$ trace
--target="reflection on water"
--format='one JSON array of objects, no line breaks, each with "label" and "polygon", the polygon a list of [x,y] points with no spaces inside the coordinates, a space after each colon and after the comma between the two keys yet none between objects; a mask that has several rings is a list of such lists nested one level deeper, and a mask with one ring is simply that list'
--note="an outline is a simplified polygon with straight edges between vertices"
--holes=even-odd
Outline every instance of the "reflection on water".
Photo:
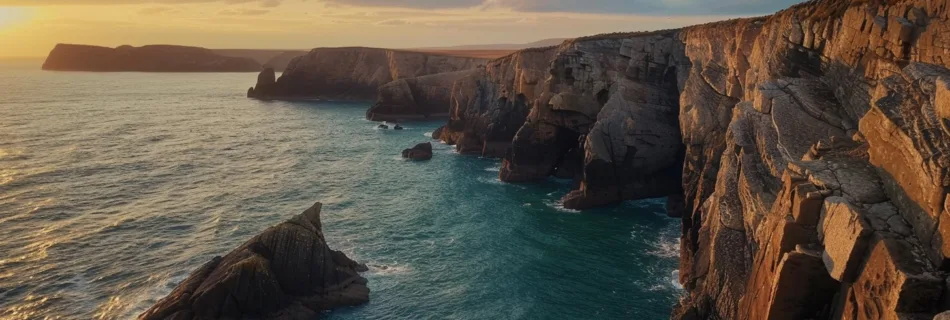
[{"label": "reflection on water", "polygon": [[621,318],[664,319],[679,296],[671,271],[676,268],[677,220],[664,217],[662,200],[642,201],[581,213],[564,209],[558,202],[571,183],[557,180],[527,185],[502,184],[497,178],[499,161],[458,155],[450,146],[435,143],[435,158],[428,162],[401,161],[400,151],[423,141],[439,122],[408,123],[404,131],[380,130],[362,118],[365,104],[260,102],[242,98],[242,89],[255,78],[249,74],[109,74],[41,72],[30,69],[0,73],[0,85],[5,89],[0,104],[0,238],[0,318],[131,319],[172,290],[189,272],[215,255],[221,255],[267,227],[296,214],[317,201],[324,202],[324,227],[329,244],[370,265],[371,304],[332,312],[330,319],[451,318]]}]

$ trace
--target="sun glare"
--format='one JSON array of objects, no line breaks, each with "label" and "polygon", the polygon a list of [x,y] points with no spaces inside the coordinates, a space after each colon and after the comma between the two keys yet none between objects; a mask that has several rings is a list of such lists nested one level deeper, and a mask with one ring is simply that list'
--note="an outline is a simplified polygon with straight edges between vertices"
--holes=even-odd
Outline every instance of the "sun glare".
[{"label": "sun glare", "polygon": [[26,19],[29,13],[26,9],[22,8],[10,7],[0,7],[0,29],[11,26]]}]

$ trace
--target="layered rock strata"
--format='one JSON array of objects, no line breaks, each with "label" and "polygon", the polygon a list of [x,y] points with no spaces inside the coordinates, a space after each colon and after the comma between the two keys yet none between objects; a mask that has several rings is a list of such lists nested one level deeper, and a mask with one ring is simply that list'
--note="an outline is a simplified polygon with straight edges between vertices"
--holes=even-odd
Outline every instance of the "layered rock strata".
[{"label": "layered rock strata", "polygon": [[[411,78],[434,74],[470,70],[486,63],[487,59],[451,56],[429,53],[373,48],[352,47],[348,48],[317,48],[304,55],[292,59],[280,77],[273,85],[267,88],[254,88],[252,97],[271,99],[293,100],[298,99],[350,100],[371,101],[377,97],[377,89],[386,84],[399,79]],[[442,110],[448,110],[447,104]]]},{"label": "layered rock strata", "polygon": [[477,71],[477,69],[438,74],[414,78],[399,79],[379,87],[377,102],[367,112],[366,118],[373,121],[393,121],[420,120],[447,117],[451,100],[452,85],[458,80],[471,75]]},{"label": "layered rock strata", "polygon": [[261,70],[261,65],[252,59],[246,58],[225,56],[203,48],[165,45],[152,45],[140,47],[124,46],[113,48],[83,45],[58,44],[51,52],[42,66],[43,70],[60,71],[121,72],[257,72]]},{"label": "layered rock strata", "polygon": [[566,208],[587,208],[623,200],[667,196],[671,215],[682,216],[681,280],[687,293],[672,316],[679,319],[798,319],[802,318],[889,319],[928,318],[950,307],[946,273],[950,267],[950,194],[950,50],[950,9],[945,1],[913,0],[815,0],[766,17],[733,20],[662,32],[606,35],[570,40],[557,47],[525,50],[491,62],[483,69],[453,83],[450,121],[432,135],[466,153],[504,158],[501,179],[511,182],[537,181],[551,176],[575,179],[578,187],[564,198]]},{"label": "layered rock strata", "polygon": [[330,249],[325,242],[320,218],[322,204],[318,203],[311,208],[286,222],[270,228],[242,245],[224,257],[216,257],[195,271],[168,295],[140,316],[139,319],[316,319],[323,311],[338,307],[358,305],[368,302],[369,290],[366,286],[367,280],[359,275],[358,271],[365,271],[366,267],[355,262],[341,252]]}]

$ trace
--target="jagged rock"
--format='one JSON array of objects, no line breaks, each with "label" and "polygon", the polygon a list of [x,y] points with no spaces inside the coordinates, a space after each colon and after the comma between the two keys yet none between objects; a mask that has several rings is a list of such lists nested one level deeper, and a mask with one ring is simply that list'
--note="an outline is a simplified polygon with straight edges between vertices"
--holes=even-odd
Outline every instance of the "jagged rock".
[{"label": "jagged rock", "polygon": [[818,230],[825,247],[822,257],[829,274],[836,280],[844,282],[852,282],[856,276],[861,263],[862,263],[872,229],[864,219],[862,214],[845,199],[837,197],[826,198]]},{"label": "jagged rock", "polygon": [[446,127],[442,126],[434,130],[431,135],[432,139],[437,140],[441,140],[442,133],[445,128]]},{"label": "jagged rock", "polygon": [[381,124],[377,126],[377,129],[389,129],[389,126],[384,124]]},{"label": "jagged rock", "polygon": [[359,275],[366,267],[355,262],[340,252],[331,250],[325,242],[320,219],[322,204],[318,203],[303,213],[283,223],[266,230],[223,257],[217,257],[194,272],[171,293],[138,317],[143,320],[162,319],[233,319],[244,318],[267,319],[312,319],[318,317],[322,311],[338,307],[359,305],[368,302],[369,290],[366,286],[367,280]]},{"label": "jagged rock", "polygon": [[950,311],[946,311],[944,312],[939,314],[934,317],[933,320],[950,320]]},{"label": "jagged rock", "polygon": [[412,148],[406,149],[402,152],[402,157],[413,160],[430,160],[433,155],[432,144],[428,142],[418,144]]},{"label": "jagged rock", "polygon": [[348,48],[317,48],[304,55],[294,58],[271,89],[255,88],[256,94],[272,98],[285,100],[300,99],[355,100],[368,101],[377,98],[377,89],[388,83],[398,80],[442,73],[470,70],[486,63],[486,59],[451,56],[428,53],[386,49],[352,47]]},{"label": "jagged rock", "polygon": [[914,255],[921,253],[906,241],[884,238],[875,240],[868,259],[859,277],[848,291],[843,313],[844,319],[900,319],[905,314],[933,314],[944,289],[944,281],[929,269],[926,257]]},{"label": "jagged rock", "polygon": [[261,70],[261,65],[252,59],[224,56],[206,48],[163,45],[150,45],[141,47],[123,46],[112,48],[84,45],[58,44],[51,52],[42,66],[43,70],[66,71],[119,72],[133,71],[138,72],[256,72]]},{"label": "jagged rock", "polygon": [[257,82],[255,87],[250,88],[248,91],[248,98],[269,99],[268,93],[273,91],[274,86],[276,85],[276,74],[274,68],[266,68],[259,73]]}]

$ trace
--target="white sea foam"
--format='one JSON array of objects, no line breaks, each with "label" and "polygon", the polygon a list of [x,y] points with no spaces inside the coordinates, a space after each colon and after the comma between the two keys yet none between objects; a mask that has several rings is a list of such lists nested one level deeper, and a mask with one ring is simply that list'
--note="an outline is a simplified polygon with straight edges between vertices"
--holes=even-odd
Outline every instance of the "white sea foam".
[{"label": "white sea foam", "polygon": [[647,253],[657,257],[664,258],[675,258],[679,257],[680,242],[679,238],[671,237],[665,235],[661,235],[659,239],[650,245],[654,248]]},{"label": "white sea foam", "polygon": [[564,207],[563,203],[559,200],[549,200],[544,202],[547,206],[561,212],[568,213],[581,213],[581,211],[579,210],[569,209]]},{"label": "white sea foam", "polygon": [[488,184],[499,185],[503,185],[505,184],[496,177],[491,178],[483,177],[479,177],[478,176],[477,181]]},{"label": "white sea foam", "polygon": [[679,270],[673,270],[671,273],[671,277],[670,281],[674,288],[678,290],[684,290],[683,286],[679,283],[680,274]]},{"label": "white sea foam", "polygon": [[500,170],[500,166],[496,166],[494,167],[486,168],[485,171],[494,172],[499,172]]},{"label": "white sea foam", "polygon": [[412,269],[409,265],[391,264],[393,265],[377,264],[370,264],[368,266],[370,274],[377,275],[389,275],[404,274],[412,271]]},{"label": "white sea foam", "polygon": [[422,134],[426,137],[431,139],[432,138],[432,134],[434,133],[431,132],[425,132],[427,133]]}]

